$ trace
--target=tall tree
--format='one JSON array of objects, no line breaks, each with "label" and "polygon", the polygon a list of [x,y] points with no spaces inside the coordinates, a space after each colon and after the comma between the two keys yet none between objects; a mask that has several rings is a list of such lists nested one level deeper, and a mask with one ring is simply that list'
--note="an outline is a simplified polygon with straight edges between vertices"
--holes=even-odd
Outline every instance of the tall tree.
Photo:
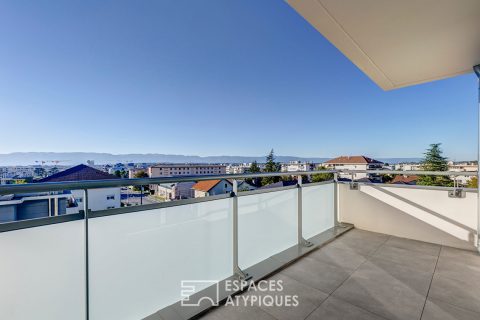
[{"label": "tall tree", "polygon": [[[430,146],[424,154],[425,155],[421,166],[423,170],[428,171],[448,171],[448,165],[447,158],[442,156],[443,152],[440,147],[441,143],[433,143],[435,144],[430,144]],[[453,186],[453,181],[447,176],[420,176],[417,182],[418,185],[439,186]]]},{"label": "tall tree", "polygon": [[[249,173],[257,173],[261,172],[261,169],[258,164],[257,161],[253,161],[250,165],[249,169],[246,171]],[[253,178],[249,178],[245,179],[246,182],[254,186],[259,187],[262,185],[261,180],[261,178],[257,177]]]},{"label": "tall tree", "polygon": [[[265,167],[264,172],[278,172],[282,169],[280,163],[275,162],[274,150],[272,148],[270,152],[267,156],[266,159],[266,163]],[[280,181],[280,177],[276,176],[278,177],[266,177],[262,178],[262,185],[266,185],[274,183]]]}]

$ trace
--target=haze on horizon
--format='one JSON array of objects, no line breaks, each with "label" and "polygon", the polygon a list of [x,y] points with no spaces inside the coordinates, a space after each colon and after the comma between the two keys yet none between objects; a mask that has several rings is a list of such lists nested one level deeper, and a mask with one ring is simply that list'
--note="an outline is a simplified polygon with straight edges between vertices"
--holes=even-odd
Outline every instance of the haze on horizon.
[{"label": "haze on horizon", "polygon": [[269,0],[204,1],[172,0],[139,3],[128,1],[7,1],[0,3],[0,110],[4,117],[0,131],[0,154],[15,152],[103,152],[119,154],[150,153],[197,155],[236,155],[265,156],[272,147],[277,154],[304,157],[327,157],[362,154],[377,158],[396,157],[420,157],[430,143],[441,142],[445,155],[454,161],[476,159],[477,82],[474,75],[468,75],[388,92],[382,91],[283,1]]}]

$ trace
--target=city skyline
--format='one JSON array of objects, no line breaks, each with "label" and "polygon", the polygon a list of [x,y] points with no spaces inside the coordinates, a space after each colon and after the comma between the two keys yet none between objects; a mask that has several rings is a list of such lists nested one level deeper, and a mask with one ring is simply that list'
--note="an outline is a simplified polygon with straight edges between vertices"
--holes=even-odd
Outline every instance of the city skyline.
[{"label": "city skyline", "polygon": [[353,154],[365,154],[375,157],[420,157],[430,143],[441,142],[446,156],[453,160],[476,159],[476,82],[473,74],[388,92],[380,89],[283,1],[215,1],[207,2],[177,1],[137,4],[121,1],[98,3],[79,2],[49,3],[7,1],[1,4],[0,34],[3,40],[0,44],[0,110],[9,117],[0,130],[0,135],[9,138],[2,141],[0,153],[40,151],[69,152],[150,153],[210,155],[264,155],[272,147],[279,153],[303,157],[324,157]]}]

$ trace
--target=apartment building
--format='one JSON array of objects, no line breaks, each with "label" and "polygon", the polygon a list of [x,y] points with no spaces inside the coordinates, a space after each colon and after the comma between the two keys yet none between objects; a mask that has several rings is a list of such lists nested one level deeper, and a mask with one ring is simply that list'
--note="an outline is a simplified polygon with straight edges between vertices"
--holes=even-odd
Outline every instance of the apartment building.
[{"label": "apartment building", "polygon": [[226,174],[226,166],[218,164],[158,164],[153,166],[148,167],[147,172],[150,178],[156,177],[169,176],[207,175],[220,174]]},{"label": "apartment building", "polygon": [[[238,174],[247,173],[252,163],[243,163],[239,164],[231,164],[226,166],[226,173],[229,174]],[[258,167],[262,170],[265,168],[265,164],[257,163]]]},{"label": "apartment building", "polygon": [[314,171],[316,167],[315,163],[300,161],[289,161],[288,163],[282,164],[281,165],[281,171],[284,172],[306,171]]},{"label": "apartment building", "polygon": [[[369,170],[382,169],[384,164],[383,162],[361,155],[359,156],[341,156],[330,160],[323,163],[322,165],[328,169],[345,170]],[[376,174],[358,173],[351,174],[349,173],[339,173],[339,178],[359,180],[360,179],[367,179],[375,181],[381,181],[381,176]]]}]

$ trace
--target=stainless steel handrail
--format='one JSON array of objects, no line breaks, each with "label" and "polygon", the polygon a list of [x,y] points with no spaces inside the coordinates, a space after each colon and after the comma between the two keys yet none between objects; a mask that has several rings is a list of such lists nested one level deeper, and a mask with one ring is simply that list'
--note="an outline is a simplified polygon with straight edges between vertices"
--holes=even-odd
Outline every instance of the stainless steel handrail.
[{"label": "stainless steel handrail", "polygon": [[410,175],[420,175],[441,176],[476,176],[478,172],[468,171],[463,172],[453,171],[411,171],[389,170],[338,170],[339,173],[349,173],[347,174],[355,173],[359,173],[382,174],[387,174]]},{"label": "stainless steel handrail", "polygon": [[0,195],[20,193],[67,190],[78,190],[117,187],[138,186],[153,184],[199,181],[225,179],[241,179],[280,176],[304,175],[308,176],[325,173],[349,173],[393,174],[408,175],[421,175],[444,176],[476,176],[477,172],[429,171],[408,171],[386,170],[321,170],[317,171],[274,172],[239,174],[207,175],[176,176],[168,177],[147,178],[125,179],[91,180],[64,182],[33,183],[13,185],[0,185]]},{"label": "stainless steel handrail", "polygon": [[264,177],[286,176],[297,175],[306,175],[308,176],[321,173],[335,173],[335,170],[324,170],[320,171],[307,171],[285,172],[270,172],[243,174],[204,175],[177,176],[167,177],[147,178],[125,179],[90,180],[66,182],[57,182],[35,183],[12,185],[4,185],[0,186],[0,195],[20,193],[49,191],[68,190],[92,189],[116,187],[139,186],[144,185],[183,182],[203,181],[208,180],[235,179],[259,178]]}]

